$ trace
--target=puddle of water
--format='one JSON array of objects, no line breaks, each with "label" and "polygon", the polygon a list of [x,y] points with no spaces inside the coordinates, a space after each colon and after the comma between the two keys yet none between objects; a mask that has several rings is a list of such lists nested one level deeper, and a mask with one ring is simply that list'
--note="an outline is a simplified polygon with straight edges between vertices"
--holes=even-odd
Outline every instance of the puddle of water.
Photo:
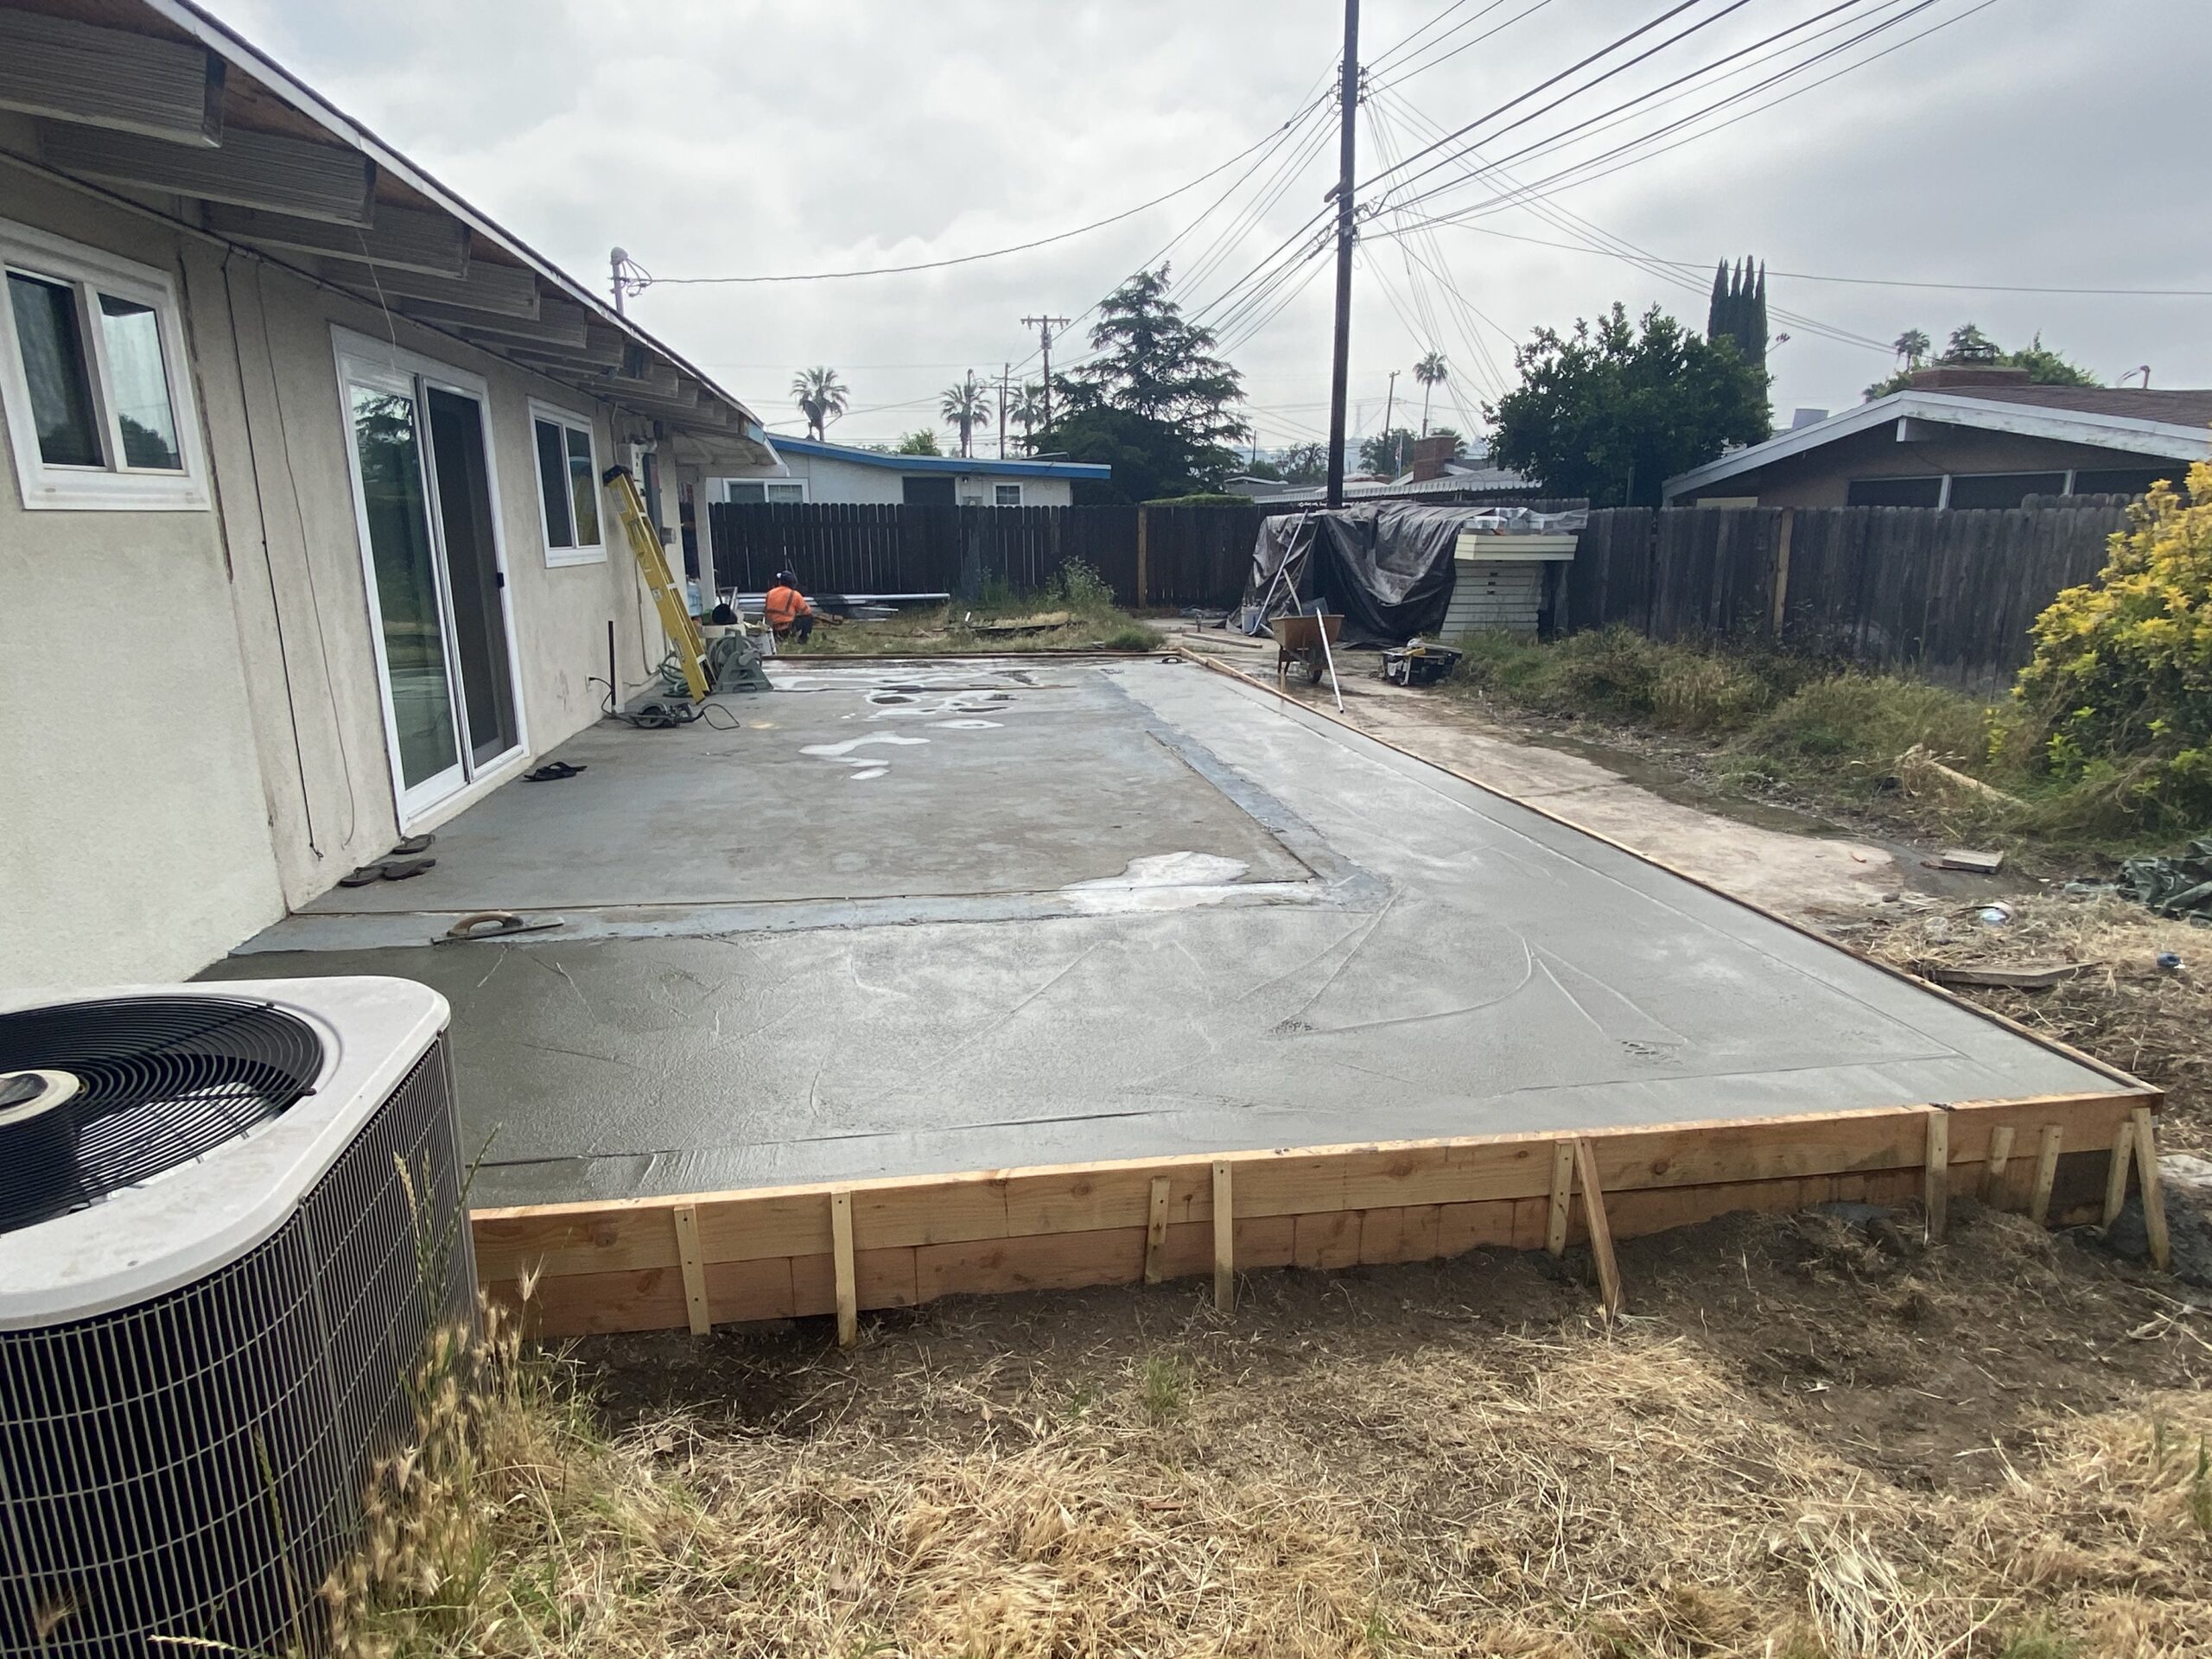
[{"label": "puddle of water", "polygon": [[912,746],[926,744],[930,740],[923,737],[905,735],[891,733],[876,733],[835,743],[803,746],[800,752],[810,756],[842,760],[856,749],[871,745]]},{"label": "puddle of water", "polygon": [[871,766],[855,772],[850,774],[850,781],[864,781],[886,776],[889,768],[880,766]]},{"label": "puddle of water", "polygon": [[1141,856],[1130,861],[1121,874],[1071,884],[1062,889],[1067,892],[1221,885],[1239,880],[1249,868],[1248,862],[1221,855],[1185,851]]},{"label": "puddle of water", "polygon": [[965,730],[1001,729],[1004,722],[975,718],[963,718],[937,721],[929,723],[935,728]]},{"label": "puddle of water", "polygon": [[1065,885],[1059,892],[1084,914],[1099,915],[1183,909],[1221,903],[1262,889],[1237,881],[1249,869],[1246,861],[1219,855],[1189,851],[1143,856],[1132,860],[1119,875]]}]

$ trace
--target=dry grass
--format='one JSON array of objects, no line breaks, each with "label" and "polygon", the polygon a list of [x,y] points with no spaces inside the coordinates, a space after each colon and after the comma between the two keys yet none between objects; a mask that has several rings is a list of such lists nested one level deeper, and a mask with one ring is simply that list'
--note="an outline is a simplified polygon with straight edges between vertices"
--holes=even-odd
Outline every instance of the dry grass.
[{"label": "dry grass", "polygon": [[[972,1304],[937,1326],[873,1327],[859,1357],[833,1359],[798,1340],[778,1408],[746,1420],[706,1390],[689,1411],[651,1412],[602,1440],[550,1359],[493,1367],[499,1384],[451,1396],[469,1422],[467,1458],[445,1455],[427,1507],[467,1506],[466,1523],[388,1506],[371,1547],[382,1569],[352,1578],[346,1653],[530,1655],[1214,1656],[1504,1655],[1582,1659],[1850,1659],[2196,1654],[2212,1624],[2212,1494],[2199,1452],[2212,1433],[2212,1401],[2188,1388],[2147,1389],[2113,1410],[2050,1412],[1944,1459],[1974,1478],[1931,1490],[1818,1431],[1817,1402],[1763,1387],[1679,1309],[1610,1330],[1577,1313],[1520,1329],[1446,1323],[1390,1341],[1369,1324],[1392,1287],[1423,1283],[1412,1269],[1329,1285],[1285,1320],[1255,1306],[1224,1323],[1173,1289],[1097,1303]],[[1968,1317],[1992,1283],[2056,1283],[2050,1244],[2020,1224],[1974,1227],[1972,1269],[1949,1287],[1921,1270],[1894,1299]],[[1758,1306],[1792,1293],[1746,1250],[1741,1273]],[[1081,1331],[1087,1315],[1154,1308],[1134,1336]],[[1867,1251],[1825,1222],[1821,1248],[1846,1263]],[[1340,1288],[1349,1330],[1325,1328]]]},{"label": "dry grass", "polygon": [[[2085,963],[2089,971],[2042,992],[1962,988],[1959,993],[2158,1085],[2168,1092],[2160,1138],[2170,1150],[2212,1151],[2212,931],[2155,917],[2138,906],[2110,898],[2083,899],[2053,893],[2005,901],[2014,913],[2004,926],[1986,926],[1976,918],[1982,905],[1927,908],[1867,925],[1833,929],[1847,942],[1881,959],[1920,972],[1931,966],[2037,966]],[[2182,969],[2166,972],[2156,964],[2163,951],[2181,957]]]}]

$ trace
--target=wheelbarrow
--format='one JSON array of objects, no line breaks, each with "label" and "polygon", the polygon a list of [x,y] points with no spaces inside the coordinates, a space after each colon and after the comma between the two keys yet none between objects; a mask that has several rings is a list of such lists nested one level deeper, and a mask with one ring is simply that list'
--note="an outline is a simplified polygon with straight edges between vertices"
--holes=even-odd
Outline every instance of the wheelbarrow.
[{"label": "wheelbarrow", "polygon": [[1325,671],[1341,711],[1342,701],[1333,666],[1332,643],[1339,637],[1344,619],[1341,613],[1301,613],[1274,618],[1269,626],[1278,647],[1278,686],[1285,686],[1292,665],[1302,666],[1312,683],[1319,685]]}]

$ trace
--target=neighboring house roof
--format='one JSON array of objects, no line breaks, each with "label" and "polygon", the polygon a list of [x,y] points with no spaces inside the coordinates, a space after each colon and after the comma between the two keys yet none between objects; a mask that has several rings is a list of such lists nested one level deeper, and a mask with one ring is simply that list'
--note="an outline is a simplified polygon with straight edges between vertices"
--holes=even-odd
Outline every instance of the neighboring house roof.
[{"label": "neighboring house roof", "polygon": [[774,435],[769,440],[779,453],[817,457],[909,473],[952,473],[968,476],[1038,477],[1103,480],[1110,478],[1110,465],[1060,461],[998,460],[969,457],[900,454],[861,448]]},{"label": "neighboring house roof", "polygon": [[[182,197],[188,222],[325,286],[344,290],[654,423],[670,439],[690,441],[700,461],[756,466],[772,459],[755,414],[689,361],[296,79],[191,0],[144,0],[82,9],[100,28],[195,42],[229,72],[209,71],[212,141],[203,149],[149,142],[48,116],[39,122],[41,155],[48,168],[105,187],[139,185]],[[191,188],[200,172],[225,170],[223,137],[231,134],[261,150],[285,149],[257,165],[303,169],[317,154],[354,151],[368,168],[367,201],[354,222],[327,223],[257,205],[215,181]],[[405,242],[411,252],[383,264],[361,257],[372,241]],[[188,152],[193,172],[163,181],[146,175],[183,167],[169,152]],[[251,150],[236,161],[241,176],[254,165]],[[452,265],[437,270],[449,243]]]},{"label": "neighboring house roof", "polygon": [[2137,390],[2030,385],[1903,391],[1737,451],[1666,480],[1664,493],[1672,498],[1825,446],[1840,439],[1905,420],[2012,434],[2162,458],[2198,460],[2212,456],[2212,391],[2147,391]]}]

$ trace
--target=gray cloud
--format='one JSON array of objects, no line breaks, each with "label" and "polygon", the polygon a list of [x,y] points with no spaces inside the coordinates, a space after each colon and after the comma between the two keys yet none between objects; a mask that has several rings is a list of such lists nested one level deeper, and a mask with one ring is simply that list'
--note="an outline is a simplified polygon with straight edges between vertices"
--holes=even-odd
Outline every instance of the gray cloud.
[{"label": "gray cloud", "polygon": [[[217,10],[264,49],[533,245],[591,281],[617,242],[660,275],[770,273],[938,259],[1067,230],[1170,189],[1254,143],[1320,90],[1338,46],[1341,13],[1327,0],[1016,6],[982,1],[511,4],[505,0],[217,0]],[[1559,195],[1558,205],[1657,254],[1700,264],[1753,252],[1778,271],[2029,285],[2212,287],[2212,231],[2196,213],[2198,98],[2212,59],[2202,0],[2002,0],[1925,41],[1710,137]],[[854,282],[649,290],[634,314],[775,422],[792,418],[784,387],[802,363],[838,365],[855,394],[839,437],[873,442],[933,418],[936,393],[967,366],[990,375],[1034,350],[1024,314],[1078,314],[1187,222],[1233,175],[1126,222],[1049,249],[947,270]],[[1433,344],[1455,365],[1440,417],[1460,422],[1510,365],[1511,341],[1611,303],[1662,304],[1701,327],[1703,275],[1679,287],[1616,259],[1510,239],[1567,240],[1558,226],[1517,208],[1414,245],[1495,327],[1477,320],[1388,238],[1366,243],[1356,297],[1353,390],[1362,425],[1378,424],[1388,375]],[[2109,379],[2147,360],[2159,385],[2212,385],[2211,301],[1928,292],[1774,278],[1773,304],[1878,341],[1915,325],[1938,337],[1969,317],[2007,344],[2043,338]],[[1656,13],[1654,0],[1564,0],[1394,92],[1445,129],[1471,119]],[[1329,290],[1325,271],[1237,351],[1264,442],[1316,435],[1326,423]],[[1774,355],[1777,405],[1842,405],[1890,366],[1885,354],[1778,320],[1794,337]],[[1505,142],[1506,148],[1820,10],[1818,0],[1758,0],[1736,16]],[[1319,208],[1334,160],[1325,144],[1268,216],[1186,297],[1200,304]],[[1442,9],[1445,0],[1368,0],[1363,58],[1370,63]],[[1423,143],[1395,101],[1382,106],[1402,149]],[[1973,3],[1942,0],[1885,44]],[[1226,211],[1176,251],[1185,270]]]}]

